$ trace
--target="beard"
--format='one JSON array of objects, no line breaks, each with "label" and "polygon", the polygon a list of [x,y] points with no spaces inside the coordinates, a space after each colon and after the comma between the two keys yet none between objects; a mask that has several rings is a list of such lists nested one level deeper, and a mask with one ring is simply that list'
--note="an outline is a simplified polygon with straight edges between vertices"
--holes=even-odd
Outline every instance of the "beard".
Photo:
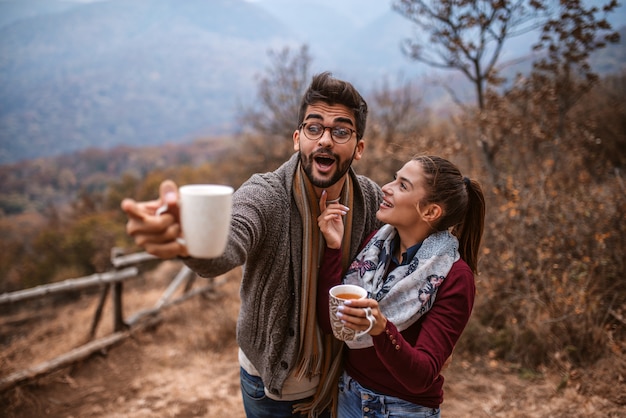
[{"label": "beard", "polygon": [[[299,156],[302,166],[310,182],[316,187],[324,189],[333,185],[339,181],[349,170],[354,156],[356,152],[356,147],[350,159],[343,161],[335,154],[329,151],[315,152],[307,156],[300,151]],[[316,178],[314,170],[315,157],[319,156],[331,156],[334,160],[336,165],[336,169],[329,179],[317,177]]]}]

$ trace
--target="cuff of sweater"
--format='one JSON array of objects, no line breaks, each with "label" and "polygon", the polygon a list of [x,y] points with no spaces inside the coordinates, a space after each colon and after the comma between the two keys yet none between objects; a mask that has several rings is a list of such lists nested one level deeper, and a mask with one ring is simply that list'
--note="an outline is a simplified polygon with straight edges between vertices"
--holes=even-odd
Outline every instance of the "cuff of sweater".
[{"label": "cuff of sweater", "polygon": [[326,246],[325,251],[328,254],[326,255],[335,256],[341,253],[342,252],[341,248],[336,249]]},{"label": "cuff of sweater", "polygon": [[387,324],[385,330],[377,336],[372,337],[375,345],[381,345],[385,348],[390,348],[396,351],[399,351],[401,347],[400,346],[401,337],[400,333],[393,323],[387,320]]}]

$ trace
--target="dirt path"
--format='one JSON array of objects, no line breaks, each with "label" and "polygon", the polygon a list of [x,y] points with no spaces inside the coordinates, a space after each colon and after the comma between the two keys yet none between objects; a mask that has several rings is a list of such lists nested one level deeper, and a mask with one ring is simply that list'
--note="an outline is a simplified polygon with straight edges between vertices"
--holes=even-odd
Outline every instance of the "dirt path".
[{"label": "dirt path", "polygon": [[[234,273],[233,278],[208,297],[197,297],[165,311],[162,322],[154,328],[135,333],[133,337],[69,369],[61,370],[27,385],[23,385],[0,394],[0,417],[120,417],[215,417],[244,418],[239,389],[237,349],[234,339],[236,313],[238,309],[238,284]],[[519,418],[599,416],[608,417],[626,417],[626,399],[622,398],[618,405],[620,389],[625,389],[623,376],[615,369],[595,370],[578,376],[564,385],[558,373],[547,373],[531,378],[521,378],[513,366],[486,359],[465,359],[456,357],[446,373],[445,401],[442,407],[443,417],[510,417]],[[92,295],[71,306],[56,310],[58,316],[48,315],[40,310],[36,320],[29,324],[27,334],[7,336],[7,322],[24,324],[14,315],[5,317],[3,321],[0,358],[1,376],[28,364],[33,364],[59,354],[56,350],[77,345],[81,335],[86,335],[96,303]],[[163,263],[159,270],[134,284],[138,291],[129,291],[124,300],[128,313],[150,306],[157,300],[178,265]],[[612,389],[608,400],[601,396],[602,390],[591,391],[585,377],[594,377]],[[111,332],[105,328],[101,332]]]}]

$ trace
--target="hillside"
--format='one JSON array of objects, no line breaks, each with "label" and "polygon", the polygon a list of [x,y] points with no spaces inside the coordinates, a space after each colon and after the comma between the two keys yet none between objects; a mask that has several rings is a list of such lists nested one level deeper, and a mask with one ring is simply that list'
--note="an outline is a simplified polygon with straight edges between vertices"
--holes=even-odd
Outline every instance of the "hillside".
[{"label": "hillside", "polygon": [[74,201],[79,193],[87,193],[92,194],[104,191],[113,184],[119,183],[130,176],[134,178],[143,178],[154,170],[167,170],[173,167],[187,166],[196,168],[204,164],[209,164],[221,155],[234,140],[230,137],[213,137],[213,138],[178,144],[169,143],[158,146],[135,147],[121,146],[110,149],[91,148],[57,156],[36,159],[0,166],[0,221],[4,216],[34,211],[43,212],[52,208],[61,209],[70,202]]},{"label": "hillside", "polygon": [[235,130],[233,122],[238,103],[250,101],[254,90],[254,75],[265,66],[267,48],[282,46],[290,35],[283,25],[259,8],[242,1],[186,1],[183,8],[174,0],[146,0],[129,2],[116,0],[86,4],[61,12],[23,19],[0,28],[0,95],[2,102],[0,109],[0,163],[70,152],[92,146],[107,148],[122,144],[129,146],[159,144],[173,140],[189,140],[201,135]]}]

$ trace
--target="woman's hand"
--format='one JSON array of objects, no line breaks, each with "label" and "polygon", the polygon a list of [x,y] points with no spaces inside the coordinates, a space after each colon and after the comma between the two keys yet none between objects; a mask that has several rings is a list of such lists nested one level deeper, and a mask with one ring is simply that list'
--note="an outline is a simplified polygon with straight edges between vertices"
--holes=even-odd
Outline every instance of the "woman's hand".
[{"label": "woman's hand", "polygon": [[134,238],[135,243],[149,253],[161,258],[172,258],[178,256],[188,256],[186,247],[176,240],[181,236],[178,205],[178,188],[174,182],[167,180],[160,184],[159,199],[145,202],[138,202],[128,198],[121,201],[121,208],[128,214],[128,221],[126,225],[126,232]]},{"label": "woman's hand", "polygon": [[332,203],[328,206],[326,205],[327,197],[326,191],[324,189],[319,203],[321,214],[318,218],[318,225],[324,237],[328,248],[339,249],[341,247],[344,231],[344,225],[342,217],[346,214],[349,208],[339,203]]},{"label": "woman's hand", "polygon": [[376,336],[384,332],[387,324],[387,319],[381,312],[377,301],[373,299],[354,299],[345,301],[343,305],[338,307],[338,316],[344,323],[347,327],[359,331],[366,330],[370,325],[365,313],[364,308],[370,308],[371,312],[375,319],[375,323],[369,333],[372,336]]}]

